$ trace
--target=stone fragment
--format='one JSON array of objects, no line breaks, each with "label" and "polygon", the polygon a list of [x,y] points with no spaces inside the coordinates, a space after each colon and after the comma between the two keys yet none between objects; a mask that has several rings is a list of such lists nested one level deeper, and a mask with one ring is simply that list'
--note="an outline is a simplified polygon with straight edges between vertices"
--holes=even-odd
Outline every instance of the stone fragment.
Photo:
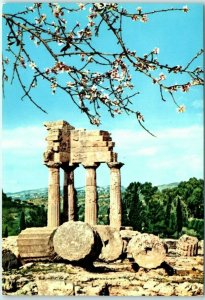
[{"label": "stone fragment", "polygon": [[140,232],[132,230],[128,230],[124,229],[126,230],[120,230],[120,234],[122,238],[122,239],[129,240],[134,236],[138,234],[140,234]]},{"label": "stone fragment", "polygon": [[30,296],[34,295],[38,295],[38,291],[36,283],[32,281],[33,282],[29,282],[22,287],[22,288],[18,290],[16,294],[17,296],[20,295],[26,295]]},{"label": "stone fragment", "polygon": [[175,239],[163,239],[163,240],[167,245],[169,250],[170,250],[173,249],[171,250],[176,249],[177,240]]},{"label": "stone fragment", "polygon": [[144,284],[143,288],[146,289],[153,290],[153,289],[157,284],[158,286],[158,282],[155,280],[151,280],[153,279],[149,280]]},{"label": "stone fragment", "polygon": [[133,237],[130,241],[127,248],[128,253],[132,254],[133,257],[135,261],[140,267],[149,268],[155,268],[161,265],[162,262],[164,262],[166,255],[166,250],[164,246],[164,243],[156,236],[152,234],[142,233],[144,234],[139,234]]},{"label": "stone fragment", "polygon": [[76,222],[70,221],[65,223],[58,227],[54,236],[54,240],[53,240],[55,252],[62,258],[71,262],[76,262],[87,261],[92,262],[99,256],[101,249],[102,245],[100,241],[97,233],[93,230],[89,224],[82,222]]},{"label": "stone fragment", "polygon": [[109,289],[107,284],[106,283],[104,284],[98,284],[98,286],[90,286],[85,289],[84,290],[85,296],[109,296]]},{"label": "stone fragment", "polygon": [[56,228],[41,227],[37,228],[33,227],[35,228],[28,228],[22,231],[18,237],[17,242],[20,257],[22,262],[27,262],[37,260],[37,261],[42,260],[47,260],[52,259],[55,255],[53,245],[53,238]]},{"label": "stone fragment", "polygon": [[93,226],[93,227],[98,233],[102,241],[103,246],[100,254],[99,259],[106,262],[109,262],[117,260],[121,255],[123,251],[123,241],[118,230],[109,226],[110,225],[95,225],[97,226]]},{"label": "stone fragment", "polygon": [[16,255],[10,250],[8,249],[3,249],[2,252],[2,267],[4,271],[8,271],[9,270],[18,268],[20,266],[20,262]]},{"label": "stone fragment", "polygon": [[16,279],[11,275],[7,276],[4,276],[2,279],[2,290],[8,292],[15,292],[17,288],[16,283]]},{"label": "stone fragment", "polygon": [[177,243],[177,253],[182,256],[196,256],[198,253],[198,239],[195,237],[184,234],[179,239]]},{"label": "stone fragment", "polygon": [[204,240],[200,240],[198,244],[198,254],[200,255],[204,255]]},{"label": "stone fragment", "polygon": [[175,287],[175,295],[178,296],[195,296],[202,295],[203,291],[203,284],[197,283],[190,284],[190,282],[185,282],[181,283]]},{"label": "stone fragment", "polygon": [[74,285],[73,283],[69,281],[56,278],[55,280],[51,280],[47,279],[43,280],[37,280],[36,282],[38,290],[38,295],[41,296],[73,296],[74,294]]},{"label": "stone fragment", "polygon": [[20,256],[19,255],[17,243],[18,236],[10,236],[6,238],[3,238],[2,241],[2,249],[8,249],[15,254],[16,257]]}]

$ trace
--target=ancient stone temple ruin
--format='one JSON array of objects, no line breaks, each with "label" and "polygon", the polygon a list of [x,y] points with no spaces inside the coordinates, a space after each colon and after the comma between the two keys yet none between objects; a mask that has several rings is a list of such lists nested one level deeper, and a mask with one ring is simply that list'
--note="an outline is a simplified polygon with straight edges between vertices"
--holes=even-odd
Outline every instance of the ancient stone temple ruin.
[{"label": "ancient stone temple ruin", "polygon": [[[20,295],[19,288],[24,296],[27,289],[27,282],[38,295],[92,296],[97,295],[116,295],[122,286],[121,296],[162,295],[176,295],[185,296],[184,289],[184,283],[190,292],[189,296],[202,294],[203,284],[197,282],[202,279],[203,273],[198,277],[202,264],[200,259],[200,269],[192,264],[200,258],[193,259],[198,253],[199,242],[197,238],[184,235],[178,240],[169,239],[163,240],[156,235],[138,232],[131,227],[121,226],[121,191],[120,168],[124,164],[117,162],[117,155],[113,151],[114,144],[108,132],[104,131],[87,131],[83,129],[76,129],[64,121],[45,123],[48,132],[47,141],[47,148],[44,154],[44,162],[49,171],[48,210],[48,227],[41,227],[27,228],[21,231],[16,241],[17,247],[16,255],[9,249],[4,249],[2,253],[3,268],[6,272],[15,264],[17,268],[24,264],[19,273],[13,272],[6,282],[7,272],[4,276],[4,291],[11,291],[10,296],[17,290],[16,295]],[[97,225],[97,200],[96,169],[102,163],[107,163],[110,170],[110,225]],[[85,205],[85,222],[78,221],[74,222],[75,211],[74,194],[74,171],[81,163],[86,170]],[[190,288],[190,277],[185,277],[182,268],[186,257],[186,268],[188,255],[191,260],[191,269],[186,269],[187,274],[194,271],[192,279],[197,278],[192,291]],[[60,172],[61,167],[64,173],[63,204],[63,218],[60,217]],[[158,293],[165,287],[160,284],[167,281],[166,292]],[[24,274],[27,269],[28,279],[19,277]],[[147,277],[150,269],[154,269],[154,272],[150,272],[152,280]],[[100,273],[100,276],[93,276],[93,272]],[[174,277],[173,283],[168,276]],[[183,282],[177,287],[176,282]],[[131,286],[127,286],[129,282],[133,282]],[[200,246],[203,250],[203,240]],[[32,261],[32,265],[25,264]],[[110,280],[110,275],[115,277]],[[12,280],[16,277],[16,283]],[[175,268],[178,263],[179,269]],[[131,293],[127,294],[130,288]],[[39,274],[35,271],[39,269]],[[76,274],[80,272],[80,277]],[[103,286],[99,288],[103,281]],[[56,278],[54,273],[58,274]],[[34,271],[32,275],[32,267]]]},{"label": "ancient stone temple ruin", "polygon": [[58,227],[62,221],[60,218],[60,167],[64,172],[63,203],[63,222],[74,220],[75,211],[74,194],[74,171],[81,163],[86,170],[85,203],[85,222],[91,225],[97,225],[97,197],[96,170],[101,163],[106,163],[110,169],[110,226],[120,229],[121,223],[121,182],[120,169],[124,164],[117,161],[117,153],[113,152],[114,144],[108,131],[88,131],[84,129],[76,129],[65,121],[57,121],[55,122],[46,122],[44,125],[48,131],[48,135],[46,139],[47,143],[47,148],[44,154],[44,164],[48,167],[49,173],[48,202],[48,227]]}]

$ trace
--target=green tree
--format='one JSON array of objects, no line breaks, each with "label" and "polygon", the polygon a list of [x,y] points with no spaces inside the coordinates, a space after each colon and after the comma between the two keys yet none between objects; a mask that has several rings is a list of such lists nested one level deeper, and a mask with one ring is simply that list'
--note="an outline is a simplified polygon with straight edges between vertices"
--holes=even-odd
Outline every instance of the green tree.
[{"label": "green tree", "polygon": [[5,228],[3,231],[3,236],[4,238],[8,237],[8,227],[6,225]]},{"label": "green tree", "polygon": [[184,181],[179,184],[177,189],[178,193],[185,201],[187,205],[189,212],[189,217],[203,219],[204,215],[204,194],[203,196],[204,190],[204,181],[201,179],[197,179],[194,177],[187,180],[189,181]]},{"label": "green tree", "polygon": [[147,221],[146,215],[147,211],[145,202],[143,198],[140,194],[141,183],[137,182],[132,182],[134,183],[130,183],[130,184],[125,191],[123,196],[124,208],[127,212],[125,213],[124,211],[123,216],[123,225],[131,226],[136,230],[140,231],[144,231],[146,226],[146,219]]},{"label": "green tree", "polygon": [[147,216],[148,221],[147,224],[147,232],[150,233],[162,236],[164,236],[165,228],[165,211],[166,207],[164,205],[162,194],[161,192],[156,192],[150,199],[147,208],[148,213]]},{"label": "green tree", "polygon": [[177,205],[176,210],[177,224],[177,228],[178,236],[179,236],[182,230],[183,224],[183,215],[181,201],[180,197],[177,197]]},{"label": "green tree", "polygon": [[141,183],[140,192],[144,197],[145,202],[148,203],[152,196],[158,191],[158,187],[154,186],[152,186],[152,183],[148,182],[146,182],[142,184]]},{"label": "green tree", "polygon": [[25,214],[23,210],[20,215],[19,224],[20,232],[25,229],[26,229],[27,226],[26,225]]},{"label": "green tree", "polygon": [[47,225],[47,212],[44,206],[43,205],[39,206],[35,205],[35,206],[31,208],[29,206],[26,210],[26,223],[27,227],[42,227]]}]

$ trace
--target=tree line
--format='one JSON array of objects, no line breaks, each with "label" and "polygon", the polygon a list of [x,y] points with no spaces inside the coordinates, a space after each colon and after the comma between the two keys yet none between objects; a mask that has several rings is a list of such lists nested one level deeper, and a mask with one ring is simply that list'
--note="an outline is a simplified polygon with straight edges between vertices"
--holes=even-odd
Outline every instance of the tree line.
[{"label": "tree line", "polygon": [[203,239],[203,225],[204,223],[203,218],[204,214],[203,191],[204,181],[201,179],[191,178],[187,181],[180,182],[178,186],[173,188],[166,188],[161,191],[155,186],[148,182],[143,184],[139,182],[132,182],[126,189],[122,200],[123,210],[122,225],[131,226],[136,230],[143,232],[153,233],[162,237],[170,237],[177,238],[184,233],[196,236],[201,239]]},{"label": "tree line", "polygon": [[[204,212],[203,192],[204,182],[202,179],[190,178],[189,180],[180,182],[178,186],[161,190],[156,186],[149,182],[142,183],[138,182],[131,182],[122,194],[122,226],[131,226],[135,230],[154,234],[164,238],[167,237],[177,238],[185,233],[203,239],[204,231],[203,233],[204,222],[203,218]],[[2,231],[3,237],[10,235],[18,235],[24,229],[28,227],[37,227],[46,226],[47,222],[47,210],[46,206],[41,204],[35,205],[27,201],[13,200],[3,192],[2,203]],[[109,194],[98,193],[98,224],[109,225]],[[76,213],[75,220],[84,221],[85,201],[85,197],[75,192]]]}]

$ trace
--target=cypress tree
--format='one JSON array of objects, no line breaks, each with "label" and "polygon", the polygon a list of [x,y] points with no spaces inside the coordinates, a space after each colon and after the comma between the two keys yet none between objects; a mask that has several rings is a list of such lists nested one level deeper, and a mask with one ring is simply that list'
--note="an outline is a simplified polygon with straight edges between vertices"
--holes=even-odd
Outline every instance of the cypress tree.
[{"label": "cypress tree", "polygon": [[25,214],[24,211],[22,211],[20,217],[19,225],[20,231],[20,232],[26,228]]},{"label": "cypress tree", "polygon": [[3,236],[4,238],[8,237],[8,227],[6,225],[4,232],[3,231]]},{"label": "cypress tree", "polygon": [[177,220],[177,227],[178,237],[181,231],[182,231],[183,223],[183,218],[182,207],[180,197],[178,197],[177,200],[176,214]]}]

